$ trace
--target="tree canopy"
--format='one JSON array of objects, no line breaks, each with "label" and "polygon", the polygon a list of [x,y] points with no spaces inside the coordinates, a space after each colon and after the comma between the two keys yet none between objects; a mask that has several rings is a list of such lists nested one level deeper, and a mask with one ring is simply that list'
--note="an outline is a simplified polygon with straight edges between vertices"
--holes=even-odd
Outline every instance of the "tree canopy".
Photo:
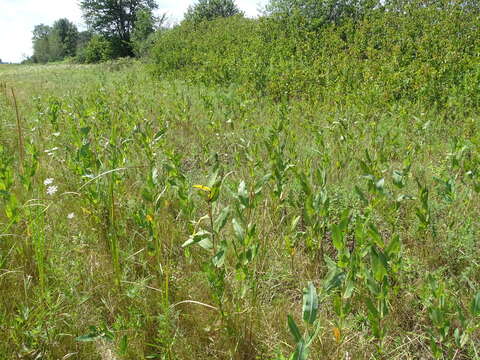
[{"label": "tree canopy", "polygon": [[227,17],[237,15],[242,13],[236,5],[233,0],[199,0],[197,3],[187,9],[187,11],[184,16],[185,21],[190,21],[196,23],[207,20],[212,20],[219,17]]},{"label": "tree canopy", "polygon": [[58,40],[61,45],[61,57],[70,56],[75,56],[77,43],[79,34],[77,27],[71,22],[67,18],[63,18],[56,21],[53,26],[52,31],[54,35]]},{"label": "tree canopy", "polygon": [[158,7],[154,0],[82,0],[80,3],[84,18],[89,26],[95,31],[113,40],[116,44],[117,51],[119,56],[129,56],[133,55],[133,49],[130,41],[137,17],[140,10],[148,10],[152,11]]},{"label": "tree canopy", "polygon": [[45,62],[62,60],[67,57],[72,57],[76,55],[76,50],[79,34],[77,27],[65,17],[57,20],[52,26],[41,24],[35,26],[33,32],[33,47],[34,53],[32,57],[33,62],[45,63]]}]

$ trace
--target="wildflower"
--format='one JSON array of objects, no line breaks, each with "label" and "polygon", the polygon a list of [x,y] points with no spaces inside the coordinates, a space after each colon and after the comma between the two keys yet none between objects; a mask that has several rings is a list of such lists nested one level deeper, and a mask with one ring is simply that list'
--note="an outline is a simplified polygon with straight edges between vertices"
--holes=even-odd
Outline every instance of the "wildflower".
[{"label": "wildflower", "polygon": [[333,333],[335,338],[338,343],[340,342],[341,338],[341,332],[339,328],[338,327],[334,327],[333,329]]},{"label": "wildflower", "polygon": [[46,186],[52,184],[54,180],[53,178],[48,178],[44,180],[44,185]]},{"label": "wildflower", "polygon": [[48,156],[53,156],[55,151],[56,151],[60,148],[57,147],[54,147],[54,148],[46,150],[43,152],[47,153]]},{"label": "wildflower", "polygon": [[193,185],[193,189],[194,188],[207,192],[211,192],[211,188],[206,186],[200,185]]},{"label": "wildflower", "polygon": [[72,213],[69,213],[67,216],[67,218],[71,220],[72,219],[76,216],[75,215],[72,211]]},{"label": "wildflower", "polygon": [[52,153],[58,150],[59,148],[57,147],[55,147],[51,149],[44,150],[45,153]]},{"label": "wildflower", "polygon": [[48,195],[53,195],[57,192],[58,188],[56,185],[51,185],[53,186],[49,186],[46,191]]}]

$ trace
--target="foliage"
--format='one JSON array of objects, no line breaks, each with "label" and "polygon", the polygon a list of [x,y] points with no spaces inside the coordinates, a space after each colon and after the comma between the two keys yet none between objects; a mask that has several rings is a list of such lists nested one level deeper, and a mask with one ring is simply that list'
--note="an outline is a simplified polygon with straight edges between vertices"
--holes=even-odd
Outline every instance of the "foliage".
[{"label": "foliage", "polygon": [[67,57],[75,57],[78,37],[78,31],[75,25],[67,19],[63,18],[56,21],[55,22],[52,27],[41,24],[34,27],[33,34],[33,46],[34,52],[32,57],[33,62],[46,63],[46,62],[62,60]]},{"label": "foliage", "polygon": [[243,14],[236,5],[234,0],[200,0],[189,7],[184,15],[184,20],[188,22],[199,23],[203,21],[209,21],[219,17],[228,17]]},{"label": "foliage", "polygon": [[133,55],[133,50],[130,42],[132,33],[134,31],[135,25],[139,11],[152,11],[158,7],[154,0],[129,0],[125,1],[107,0],[82,0],[80,3],[84,18],[93,30],[102,34],[107,38],[114,38],[112,45],[117,49],[114,49],[118,56],[129,56]]},{"label": "foliage", "polygon": [[274,18],[278,21],[286,23],[292,22],[297,24],[302,23],[302,27],[307,27],[312,30],[317,30],[323,26],[330,24],[338,25],[346,21],[359,20],[374,9],[382,6],[381,2],[374,0],[276,0],[272,0],[266,5],[265,14]]},{"label": "foliage", "polygon": [[[207,84],[219,84],[240,83],[251,73],[261,71],[261,53],[259,39],[252,35],[258,33],[259,24],[254,20],[245,18],[241,16],[235,16],[228,18],[221,18],[196,24],[186,22],[181,25],[165,31],[158,35],[152,51],[152,59],[155,64],[153,68],[158,75],[167,75],[180,74],[189,79]],[[247,49],[258,49],[260,53],[256,54],[252,51],[244,51]]]},{"label": "foliage", "polygon": [[[479,202],[475,200],[480,192],[480,78],[478,13],[473,2],[388,1],[360,15],[316,24],[298,12],[287,19],[273,15],[256,19],[235,16],[196,23],[188,21],[154,33],[150,63],[127,58],[94,65],[54,64],[47,66],[0,65],[0,294],[0,358],[52,359],[77,358],[174,359],[477,359],[480,346]],[[96,33],[86,47],[94,62],[117,55],[112,41],[119,38]],[[36,36],[40,39],[51,30],[39,27]]]},{"label": "foliage", "polygon": [[81,51],[79,55],[79,61],[87,63],[94,63],[108,60],[113,58],[114,50],[111,41],[100,35],[94,35],[85,46]]},{"label": "foliage", "polygon": [[470,12],[459,6],[449,3],[444,9],[434,6],[410,7],[403,13],[374,8],[367,17],[354,20],[348,18],[340,25],[327,25],[313,31],[306,20],[285,23],[282,19],[271,17],[258,20],[243,20],[237,17],[211,21],[196,27],[184,23],[159,36],[152,54],[155,72],[164,75],[172,74],[197,81],[224,85],[233,83],[260,94],[268,94],[276,98],[316,97],[323,98],[349,93],[360,94],[365,98],[377,98],[393,102],[398,101],[427,102],[431,105],[442,104],[454,105],[450,100],[453,90],[467,102],[479,100],[478,93],[473,90],[478,66],[475,50],[478,46],[478,13]]},{"label": "foliage", "polygon": [[151,9],[143,9],[138,11],[131,38],[134,54],[138,57],[143,57],[147,56],[154,42],[154,35],[155,31],[162,31],[162,26],[166,19],[166,14],[158,18],[153,13]]},{"label": "foliage", "polygon": [[59,43],[61,47],[60,56],[62,58],[75,56],[76,52],[76,48],[78,39],[78,31],[75,25],[66,18],[62,18],[54,22],[52,29],[52,34],[57,38]]},{"label": "foliage", "polygon": [[41,25],[36,25],[33,31],[33,49],[34,51],[33,56],[34,62],[38,62],[43,63],[48,62],[50,59],[49,34],[50,36],[51,28],[43,24],[39,24]]}]

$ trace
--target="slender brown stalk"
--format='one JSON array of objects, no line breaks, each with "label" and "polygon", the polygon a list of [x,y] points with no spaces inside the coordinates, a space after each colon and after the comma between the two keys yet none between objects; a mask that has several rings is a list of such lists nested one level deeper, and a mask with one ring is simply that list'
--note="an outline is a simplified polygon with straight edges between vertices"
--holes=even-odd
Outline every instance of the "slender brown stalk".
[{"label": "slender brown stalk", "polygon": [[16,98],[15,93],[13,88],[11,88],[14,104],[16,114],[17,130],[18,139],[19,161],[19,171],[21,175],[23,172],[24,156],[25,158],[24,151],[23,135],[22,133],[21,122],[18,107]]}]

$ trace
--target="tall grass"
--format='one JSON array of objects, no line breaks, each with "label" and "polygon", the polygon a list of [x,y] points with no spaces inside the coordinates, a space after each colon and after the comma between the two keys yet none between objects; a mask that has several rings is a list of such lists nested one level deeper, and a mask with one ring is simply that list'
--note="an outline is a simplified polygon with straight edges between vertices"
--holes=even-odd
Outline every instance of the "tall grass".
[{"label": "tall grass", "polygon": [[[480,277],[478,255],[479,130],[477,110],[473,27],[455,27],[473,20],[455,16],[432,21],[429,7],[410,22],[387,13],[374,21],[326,27],[321,41],[302,30],[288,37],[281,25],[237,18],[216,21],[191,29],[185,24],[158,39],[158,49],[182,37],[176,48],[153,54],[156,65],[136,63],[77,66],[16,67],[0,72],[0,81],[15,89],[17,107],[5,96],[0,99],[0,312],[0,357],[34,359],[90,358],[161,359],[325,359],[410,358],[479,359]],[[237,39],[247,48],[246,54],[236,54]],[[152,65],[165,79],[151,76]],[[183,65],[163,63],[175,59],[184,61]],[[270,34],[263,26],[280,26]],[[210,82],[206,74],[220,70]],[[459,36],[464,49],[454,41]],[[25,153],[19,152],[19,138]]]}]

